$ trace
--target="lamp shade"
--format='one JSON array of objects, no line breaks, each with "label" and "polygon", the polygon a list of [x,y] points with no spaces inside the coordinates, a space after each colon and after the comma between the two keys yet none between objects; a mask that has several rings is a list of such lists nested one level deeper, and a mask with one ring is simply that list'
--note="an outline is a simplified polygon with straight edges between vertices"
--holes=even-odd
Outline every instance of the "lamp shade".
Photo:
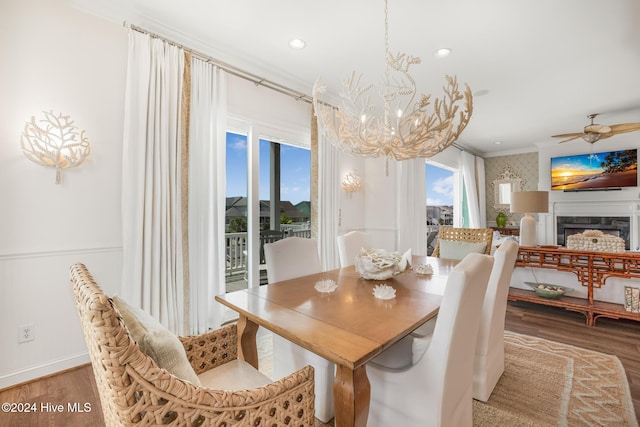
[{"label": "lamp shade", "polygon": [[520,192],[513,192],[511,195],[511,200],[510,209],[511,213],[544,213],[548,212],[548,191],[522,191]]}]

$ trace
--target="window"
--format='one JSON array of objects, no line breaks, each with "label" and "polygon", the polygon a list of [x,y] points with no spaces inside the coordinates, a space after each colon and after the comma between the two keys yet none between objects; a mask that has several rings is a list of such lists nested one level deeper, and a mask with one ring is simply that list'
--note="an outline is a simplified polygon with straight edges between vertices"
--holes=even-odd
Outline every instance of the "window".
[{"label": "window", "polygon": [[437,241],[438,230],[440,226],[452,226],[454,219],[455,173],[451,170],[443,166],[435,164],[431,162],[426,162],[426,196],[427,248],[428,256],[432,253]]},{"label": "window", "polygon": [[[296,146],[259,139],[259,176],[258,180],[260,244],[260,283],[266,283],[266,270],[264,266],[263,244],[290,236],[310,237],[310,150]],[[251,263],[248,251],[248,185],[248,148],[247,136],[237,133],[227,132],[226,151],[226,212],[225,216],[226,234],[226,265],[225,274],[227,285],[227,292],[247,287],[247,268]]]}]

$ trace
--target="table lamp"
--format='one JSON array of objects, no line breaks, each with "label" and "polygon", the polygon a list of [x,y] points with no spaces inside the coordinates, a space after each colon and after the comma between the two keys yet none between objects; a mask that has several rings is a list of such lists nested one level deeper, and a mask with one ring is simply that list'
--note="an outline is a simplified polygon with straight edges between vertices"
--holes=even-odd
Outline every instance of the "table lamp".
[{"label": "table lamp", "polygon": [[519,242],[521,246],[536,246],[536,221],[530,213],[544,213],[548,212],[548,191],[522,191],[520,192],[513,192],[511,196],[510,211],[513,213],[524,213],[520,223],[520,235]]}]

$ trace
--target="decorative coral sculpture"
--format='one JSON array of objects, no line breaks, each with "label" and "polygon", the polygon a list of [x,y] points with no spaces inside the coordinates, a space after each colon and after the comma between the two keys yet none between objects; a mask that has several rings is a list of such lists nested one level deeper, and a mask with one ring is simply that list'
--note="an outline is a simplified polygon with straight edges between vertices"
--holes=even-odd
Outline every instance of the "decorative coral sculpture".
[{"label": "decorative coral sculpture", "polygon": [[44,118],[37,123],[34,116],[25,125],[20,142],[23,153],[30,160],[39,164],[56,168],[56,184],[60,184],[60,169],[75,167],[82,163],[90,153],[90,146],[84,130],[79,130],[69,116],[61,114],[56,115],[52,111],[48,112],[44,111]]},{"label": "decorative coral sculpture", "polygon": [[396,294],[396,290],[391,286],[384,284],[377,284],[373,290],[373,294],[375,298],[380,299],[386,300],[395,298]]}]

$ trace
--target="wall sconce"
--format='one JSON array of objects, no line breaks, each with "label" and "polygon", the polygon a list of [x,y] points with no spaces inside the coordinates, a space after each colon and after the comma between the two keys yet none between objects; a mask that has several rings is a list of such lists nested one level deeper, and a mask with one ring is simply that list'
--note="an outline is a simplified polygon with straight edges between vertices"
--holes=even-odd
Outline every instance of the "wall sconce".
[{"label": "wall sconce", "polygon": [[341,185],[344,191],[345,191],[350,195],[351,193],[359,191],[361,188],[361,181],[359,173],[355,170],[350,170],[345,176],[342,181]]},{"label": "wall sconce", "polygon": [[79,130],[69,116],[61,114],[55,115],[52,111],[48,112],[44,111],[44,118],[37,124],[34,116],[25,125],[20,142],[23,153],[29,160],[42,165],[56,168],[56,185],[61,182],[61,169],[75,167],[81,164],[90,153],[90,146],[84,130]]}]

